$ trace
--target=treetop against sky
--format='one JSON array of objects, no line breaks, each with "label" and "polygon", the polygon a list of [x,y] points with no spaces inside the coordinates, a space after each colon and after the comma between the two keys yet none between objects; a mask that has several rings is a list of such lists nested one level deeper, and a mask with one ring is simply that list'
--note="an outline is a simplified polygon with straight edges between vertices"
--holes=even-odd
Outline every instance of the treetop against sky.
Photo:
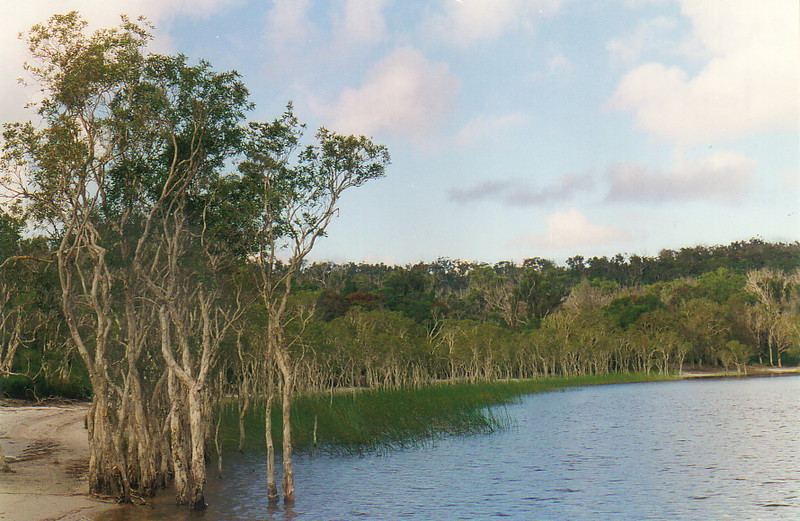
[{"label": "treetop against sky", "polygon": [[490,261],[538,256],[561,259],[574,255],[605,255],[623,251],[647,255],[690,244],[720,244],[756,236],[773,241],[794,241],[800,237],[800,139],[800,7],[795,0],[618,0],[402,0],[276,0],[180,0],[156,2],[145,0],[33,0],[0,3],[0,65],[6,73],[0,80],[0,122],[35,118],[22,107],[37,96],[36,87],[18,84],[27,51],[16,35],[56,13],[78,10],[95,27],[118,25],[120,15],[145,16],[156,26],[152,50],[209,60],[218,70],[236,69],[242,74],[256,104],[254,119],[271,120],[292,100],[300,119],[341,132],[364,134],[389,147],[393,162],[385,178],[345,195],[339,217],[313,255],[316,260],[404,263],[446,257]]}]

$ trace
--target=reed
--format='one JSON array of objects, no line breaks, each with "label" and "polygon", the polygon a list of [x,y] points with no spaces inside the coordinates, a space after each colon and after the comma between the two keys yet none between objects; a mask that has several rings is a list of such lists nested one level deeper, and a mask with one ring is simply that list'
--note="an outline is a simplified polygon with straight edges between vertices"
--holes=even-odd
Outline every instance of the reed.
[{"label": "reed", "polygon": [[[449,382],[433,383],[424,387],[386,390],[370,389],[341,390],[298,397],[294,399],[292,424],[296,450],[308,452],[319,451],[337,453],[381,452],[399,448],[424,445],[445,436],[483,434],[513,426],[513,420],[502,405],[518,402],[523,395],[580,386],[664,380],[665,376],[626,373],[594,376],[477,382]],[[253,450],[264,448],[264,404],[256,404],[245,417],[246,449]],[[222,415],[220,433],[224,448],[236,447],[238,404],[233,401],[224,403],[219,410]],[[275,446],[280,446],[281,426],[279,403],[272,408]]]}]

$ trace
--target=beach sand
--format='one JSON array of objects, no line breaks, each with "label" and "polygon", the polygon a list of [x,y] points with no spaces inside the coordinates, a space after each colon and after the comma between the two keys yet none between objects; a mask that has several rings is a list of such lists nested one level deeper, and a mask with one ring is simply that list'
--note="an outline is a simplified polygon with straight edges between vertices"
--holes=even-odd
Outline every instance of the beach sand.
[{"label": "beach sand", "polygon": [[12,472],[0,472],[0,521],[89,521],[96,514],[116,507],[115,503],[106,503],[89,497],[86,475],[88,468],[88,442],[84,419],[89,405],[84,403],[41,406],[21,405],[25,402],[0,401],[0,443]]}]

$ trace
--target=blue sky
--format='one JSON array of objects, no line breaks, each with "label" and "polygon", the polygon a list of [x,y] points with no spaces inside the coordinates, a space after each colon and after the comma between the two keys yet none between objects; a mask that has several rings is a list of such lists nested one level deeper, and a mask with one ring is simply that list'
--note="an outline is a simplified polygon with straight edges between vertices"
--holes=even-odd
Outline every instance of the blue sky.
[{"label": "blue sky", "polygon": [[290,99],[310,127],[323,125],[342,132],[368,135],[389,147],[393,160],[386,176],[346,195],[328,236],[311,256],[317,260],[411,263],[444,257],[491,262],[539,256],[561,261],[573,255],[656,254],[663,248],[720,244],[753,237],[774,241],[800,240],[800,8],[796,0],[336,0],[180,0],[159,2],[154,0],[31,0],[0,5],[0,63],[9,74],[0,80],[0,121],[29,118],[20,108],[31,93],[16,84],[25,52],[13,36],[53,13],[78,9],[96,26],[115,24],[119,13],[147,16],[157,27],[154,50],[207,59],[218,69],[235,69],[242,73],[257,106],[253,119],[274,119]]}]

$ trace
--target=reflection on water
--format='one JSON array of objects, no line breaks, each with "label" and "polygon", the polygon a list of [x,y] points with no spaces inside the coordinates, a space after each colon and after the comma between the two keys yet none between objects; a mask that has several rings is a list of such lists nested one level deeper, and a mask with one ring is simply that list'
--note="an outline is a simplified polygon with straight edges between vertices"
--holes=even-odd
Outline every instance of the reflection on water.
[{"label": "reflection on water", "polygon": [[518,420],[515,428],[496,434],[438,441],[432,447],[400,451],[381,456],[298,457],[296,464],[298,502],[291,511],[281,506],[271,510],[266,506],[265,465],[260,454],[228,454],[224,479],[208,478],[208,511],[191,515],[170,505],[171,497],[164,496],[152,509],[125,509],[103,517],[101,521],[186,520],[220,520],[483,519],[502,517],[513,519],[716,519],[800,519],[800,376],[773,378],[688,381],[591,387],[531,396],[508,410]]}]

